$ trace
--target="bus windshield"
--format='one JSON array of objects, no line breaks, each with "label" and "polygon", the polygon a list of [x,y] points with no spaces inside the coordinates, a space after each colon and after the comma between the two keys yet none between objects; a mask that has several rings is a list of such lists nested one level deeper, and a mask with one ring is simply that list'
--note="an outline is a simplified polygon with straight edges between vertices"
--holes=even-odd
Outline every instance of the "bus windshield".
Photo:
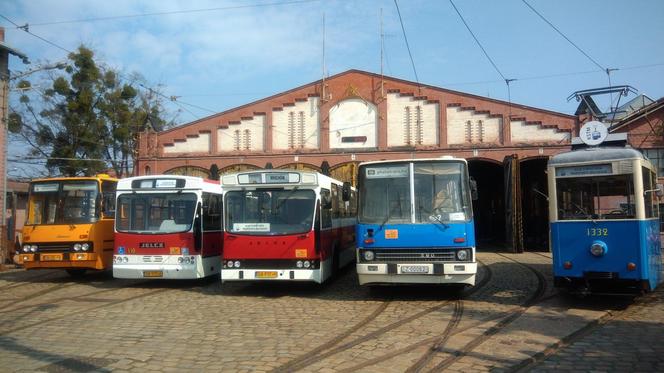
[{"label": "bus windshield", "polygon": [[596,219],[633,219],[636,215],[635,208],[634,189],[632,175],[617,175],[613,176],[582,177],[564,178],[556,178],[556,186],[559,220]]},{"label": "bus windshield", "polygon": [[150,234],[161,234],[187,232],[191,230],[198,199],[197,195],[193,193],[133,193],[118,195],[116,217],[116,231],[123,232]]},{"label": "bus windshield", "polygon": [[316,198],[313,190],[274,190],[228,191],[225,197],[226,221],[226,232],[256,235],[276,235],[304,233],[312,230]]},{"label": "bus windshield", "polygon": [[92,223],[98,220],[98,207],[99,185],[97,181],[90,180],[82,181],[54,181],[36,182],[31,184],[27,224],[31,225],[52,224],[75,224]]},{"label": "bus windshield", "polygon": [[[465,164],[458,162],[414,162],[413,186],[414,194],[411,198],[410,173],[410,165],[402,163],[398,164],[386,164],[368,165],[360,170],[360,187],[361,203],[359,220],[364,223],[384,224],[389,223],[395,224],[402,223],[435,223],[455,221],[468,221],[472,215],[469,191],[462,186],[467,185],[465,178]],[[411,205],[413,201],[415,206],[414,221],[411,215]]]}]

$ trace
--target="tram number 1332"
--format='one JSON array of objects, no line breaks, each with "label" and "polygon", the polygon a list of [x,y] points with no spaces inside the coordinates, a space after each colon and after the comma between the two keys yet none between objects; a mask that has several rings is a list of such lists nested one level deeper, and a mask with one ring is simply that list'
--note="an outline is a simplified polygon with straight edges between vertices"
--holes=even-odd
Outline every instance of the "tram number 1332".
[{"label": "tram number 1332", "polygon": [[609,234],[608,228],[587,228],[587,236],[592,236],[590,237],[599,236],[608,236]]}]

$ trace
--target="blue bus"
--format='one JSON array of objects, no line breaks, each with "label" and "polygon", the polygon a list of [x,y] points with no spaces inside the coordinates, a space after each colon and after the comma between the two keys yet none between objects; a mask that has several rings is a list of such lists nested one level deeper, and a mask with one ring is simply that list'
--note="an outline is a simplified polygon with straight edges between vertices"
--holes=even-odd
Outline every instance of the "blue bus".
[{"label": "blue bus", "polygon": [[474,285],[477,269],[472,201],[477,191],[471,192],[471,184],[466,160],[446,156],[434,159],[417,159],[369,162],[360,164],[358,181],[359,199],[358,224],[356,228],[357,252],[357,270],[360,284],[420,283]]},{"label": "blue bus", "polygon": [[555,155],[549,160],[548,169],[550,232],[555,286],[582,293],[628,289],[642,291],[651,291],[661,282],[661,256],[657,197],[661,188],[656,184],[656,171],[651,162],[638,151],[627,147],[591,147]]}]

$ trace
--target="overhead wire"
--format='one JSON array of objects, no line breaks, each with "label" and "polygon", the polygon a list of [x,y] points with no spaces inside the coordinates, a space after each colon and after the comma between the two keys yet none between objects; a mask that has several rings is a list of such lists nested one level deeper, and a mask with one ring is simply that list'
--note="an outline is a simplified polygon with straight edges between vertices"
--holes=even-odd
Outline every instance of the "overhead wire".
[{"label": "overhead wire", "polygon": [[545,22],[550,26],[560,35],[585,56],[598,67],[603,71],[606,72],[607,68],[606,68],[600,64],[581,48],[568,37],[561,31],[551,22],[539,12],[531,5],[525,0],[522,0],[523,3],[537,15]]},{"label": "overhead wire", "polygon": [[[92,22],[113,20],[133,18],[150,17],[167,15],[209,12],[242,9],[275,6],[299,4],[318,2],[322,0],[293,0],[291,1],[275,2],[221,7],[182,10],[147,13],[143,13],[127,15],[101,17],[73,20],[71,20],[35,23],[29,25],[32,27],[41,26],[77,23],[85,23]],[[21,28],[22,26],[15,25],[18,27],[16,28]]]},{"label": "overhead wire", "polygon": [[497,66],[493,60],[487,52],[468,24],[459,10],[454,3],[453,0],[449,0],[449,1],[463,23],[468,31],[491,64],[501,77],[506,85],[508,97],[508,105],[509,115],[508,119],[512,117],[511,110],[511,92],[510,83],[518,79],[512,78],[506,78],[505,76]]},{"label": "overhead wire", "polygon": [[414,61],[409,44],[405,28],[403,22],[403,21],[398,4],[397,0],[393,0],[397,11],[403,34],[407,49],[413,70],[417,84],[418,84],[419,87],[419,80],[416,69]]}]

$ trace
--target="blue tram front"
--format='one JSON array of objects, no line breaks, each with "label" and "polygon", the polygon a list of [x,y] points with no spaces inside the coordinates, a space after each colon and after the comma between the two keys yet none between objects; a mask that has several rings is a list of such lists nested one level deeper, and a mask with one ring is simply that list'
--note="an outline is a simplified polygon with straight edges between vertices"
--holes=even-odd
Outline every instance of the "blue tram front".
[{"label": "blue tram front", "polygon": [[548,167],[550,220],[550,236],[553,259],[554,285],[582,291],[612,290],[619,286],[648,291],[654,289],[660,282],[661,261],[656,176],[653,166],[640,152],[631,148],[595,147],[559,154],[550,159]]}]

